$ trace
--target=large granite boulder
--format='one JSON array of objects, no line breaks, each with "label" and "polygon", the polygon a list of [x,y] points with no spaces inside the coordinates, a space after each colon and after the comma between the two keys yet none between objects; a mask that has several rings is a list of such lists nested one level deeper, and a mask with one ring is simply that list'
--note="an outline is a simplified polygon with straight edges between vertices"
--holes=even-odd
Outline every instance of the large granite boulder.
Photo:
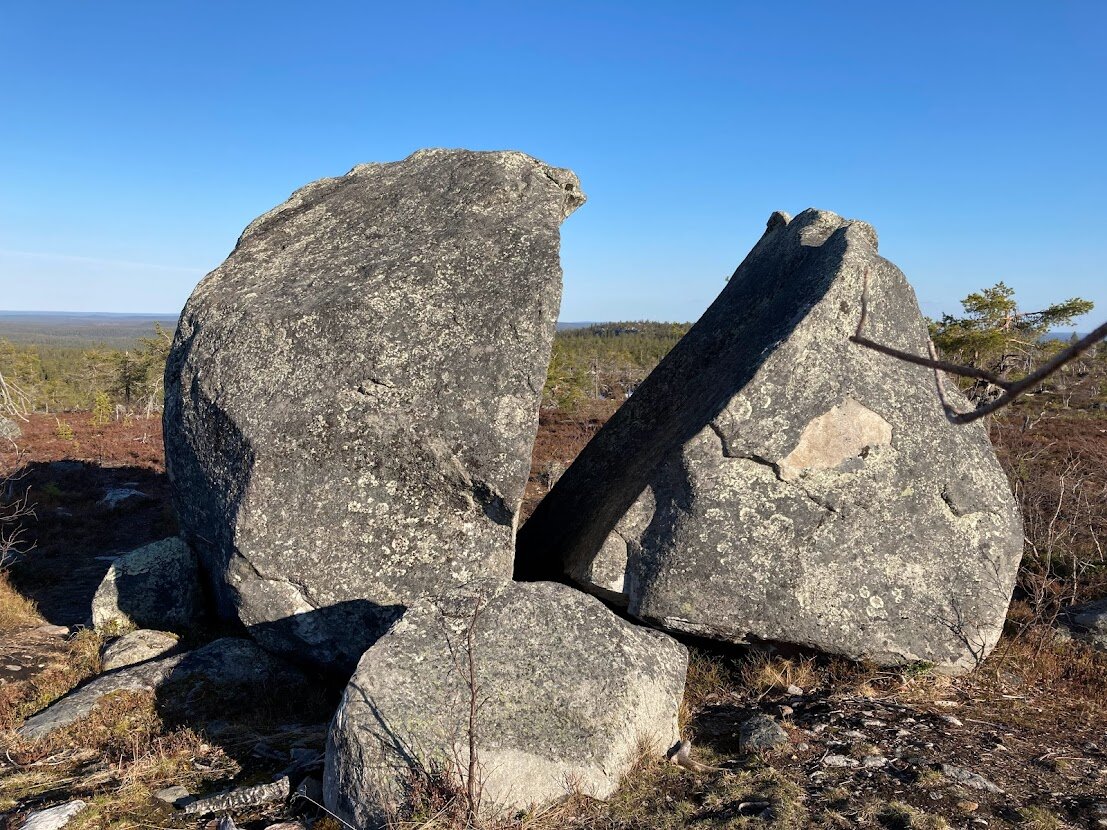
[{"label": "large granite boulder", "polygon": [[501,583],[414,604],[392,630],[365,653],[346,690],[329,732],[323,790],[327,807],[358,828],[376,827],[387,817],[403,813],[412,784],[436,774],[459,785],[468,778],[470,734],[475,738],[482,812],[521,809],[565,796],[571,786],[600,799],[609,796],[645,747],[661,754],[678,740],[677,721],[687,666],[687,649],[664,634],[623,621],[593,597],[556,583]]},{"label": "large granite boulder", "polygon": [[262,645],[347,671],[410,601],[425,593],[490,575],[510,577],[515,533],[560,299],[559,225],[583,200],[576,176],[520,153],[425,150],[397,163],[360,165],[345,176],[313,182],[247,227],[229,258],[198,285],[182,313],[166,369],[165,444],[169,472],[184,534],[200,553],[224,616],[237,614]]},{"label": "large granite boulder", "polygon": [[202,620],[204,607],[196,555],[184,540],[177,535],[152,543],[122,555],[113,562],[94,595],[92,602],[92,621],[96,630],[116,635],[132,628],[147,628],[183,632],[195,627]]},{"label": "large granite boulder", "polygon": [[[1022,548],[1020,517],[982,424],[951,425],[937,396],[935,372],[853,344],[866,274],[869,294],[867,336],[894,347],[925,356],[928,332],[903,273],[877,253],[877,234],[868,224],[809,209],[792,220],[778,213],[716,301],[578,457],[520,532],[517,574],[523,578],[569,578],[662,628],[731,641],[783,641],[886,664],[923,660],[952,671],[968,669],[991,650],[1000,634]],[[942,381],[950,401],[967,407],[950,382]]]}]

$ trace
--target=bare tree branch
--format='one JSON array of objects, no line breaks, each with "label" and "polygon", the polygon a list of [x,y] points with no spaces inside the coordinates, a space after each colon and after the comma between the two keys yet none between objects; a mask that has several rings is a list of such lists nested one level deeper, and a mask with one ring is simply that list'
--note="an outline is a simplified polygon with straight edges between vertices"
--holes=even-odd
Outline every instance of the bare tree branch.
[{"label": "bare tree branch", "polygon": [[[878,343],[866,337],[862,333],[867,317],[869,282],[869,270],[864,273],[860,316],[855,334],[849,338],[851,342],[903,361],[934,369],[940,399],[947,418],[954,424],[966,424],[992,413],[1008,405],[1027,391],[1036,386],[1098,342],[1107,338],[1107,321],[1102,324],[1090,333],[1071,345],[1035,371],[1023,378],[1015,381],[1005,379],[983,369],[939,360],[932,341],[928,340],[929,358],[920,356]],[[999,398],[972,411],[963,413],[954,409],[946,399],[939,374],[942,370],[951,374],[987,381],[1005,391]]]}]

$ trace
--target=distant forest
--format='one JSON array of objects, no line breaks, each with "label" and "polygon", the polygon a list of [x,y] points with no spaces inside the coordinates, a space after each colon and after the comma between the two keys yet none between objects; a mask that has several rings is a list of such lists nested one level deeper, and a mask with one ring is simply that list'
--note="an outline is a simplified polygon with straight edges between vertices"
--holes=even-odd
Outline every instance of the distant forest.
[{"label": "distant forest", "polygon": [[[154,318],[103,320],[14,317],[0,314],[0,380],[27,411],[54,412],[95,409],[149,415],[161,410],[163,392],[162,376],[175,321],[167,323]],[[543,398],[543,407],[574,411],[587,401],[621,402],[690,328],[690,324],[633,321],[590,324],[557,332]]]}]

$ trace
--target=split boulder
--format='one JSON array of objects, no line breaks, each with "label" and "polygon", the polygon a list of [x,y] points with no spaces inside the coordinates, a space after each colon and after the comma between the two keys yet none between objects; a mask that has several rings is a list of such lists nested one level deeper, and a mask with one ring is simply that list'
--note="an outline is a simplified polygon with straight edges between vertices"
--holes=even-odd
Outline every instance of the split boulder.
[{"label": "split boulder", "polygon": [[398,163],[360,165],[344,176],[312,183],[247,227],[229,258],[198,285],[182,313],[166,369],[165,439],[167,466],[184,534],[200,553],[223,615],[238,616],[262,645],[347,672],[409,601],[484,576],[510,578],[518,512],[528,474],[540,400],[560,303],[559,225],[584,200],[575,175],[520,153],[424,150]]},{"label": "split boulder", "polygon": [[954,672],[971,668],[991,650],[1000,635],[1022,548],[1020,516],[982,424],[952,425],[941,407],[936,382],[955,406],[969,408],[953,386],[932,371],[851,343],[867,291],[866,337],[903,351],[927,355],[927,330],[912,291],[899,268],[880,256],[872,226],[810,209],[792,219],[779,212],[711,307],[588,445],[520,531],[517,573],[521,578],[568,578],[664,629],[738,642],[783,641],[885,664],[925,661]]},{"label": "split boulder", "polygon": [[[660,755],[678,739],[677,720],[687,665],[687,649],[666,635],[621,620],[596,599],[567,586],[553,583],[503,583],[412,605],[395,627],[365,653],[345,692],[328,737],[324,785],[325,805],[356,827],[374,827],[405,808],[405,789],[413,780],[436,772],[459,783],[468,773],[470,734],[475,734],[482,808],[490,813],[547,803],[567,794],[570,783],[595,798],[609,797],[644,745]],[[470,713],[476,728],[469,733]]]}]

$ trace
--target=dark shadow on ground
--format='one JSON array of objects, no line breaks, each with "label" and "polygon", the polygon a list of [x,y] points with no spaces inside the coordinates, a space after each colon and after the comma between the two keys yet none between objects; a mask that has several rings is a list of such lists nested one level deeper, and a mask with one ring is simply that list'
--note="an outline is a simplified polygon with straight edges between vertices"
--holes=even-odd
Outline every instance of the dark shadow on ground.
[{"label": "dark shadow on ground", "polygon": [[[115,556],[177,533],[176,517],[170,501],[167,476],[144,467],[123,466],[111,467],[84,461],[57,461],[29,463],[18,473],[17,491],[30,488],[30,502],[35,505],[35,516],[26,520],[26,540],[33,546],[13,563],[10,572],[13,586],[37,603],[39,611],[51,624],[68,626],[83,625],[89,621],[92,597]],[[104,499],[114,492],[117,500]]]}]

